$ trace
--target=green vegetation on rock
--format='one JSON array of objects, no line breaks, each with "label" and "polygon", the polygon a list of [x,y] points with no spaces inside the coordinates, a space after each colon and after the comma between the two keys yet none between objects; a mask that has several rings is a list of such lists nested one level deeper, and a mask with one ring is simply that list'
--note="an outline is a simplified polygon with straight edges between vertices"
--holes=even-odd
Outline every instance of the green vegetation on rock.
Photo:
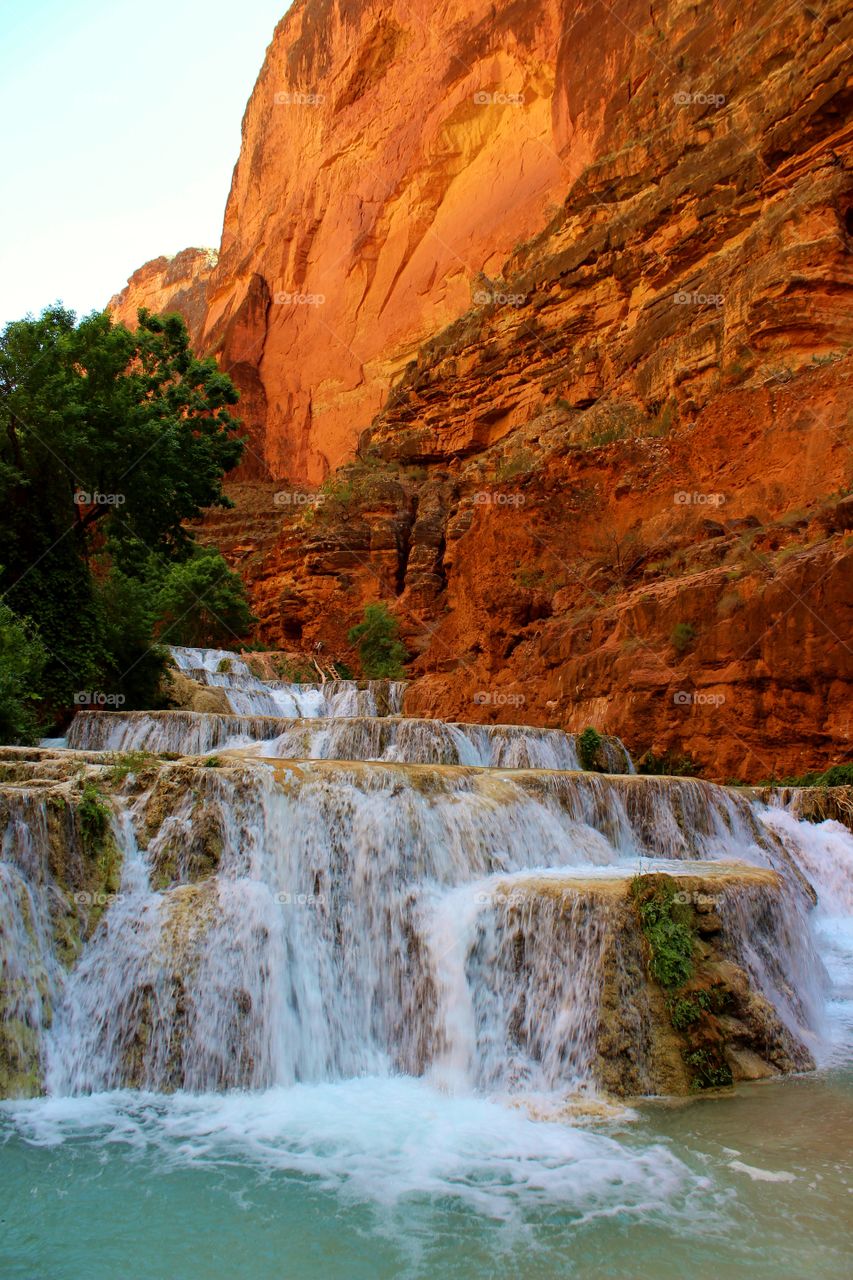
[{"label": "green vegetation on rock", "polygon": [[576,745],[578,757],[584,771],[606,771],[602,765],[601,752],[604,742],[602,735],[592,726],[585,728],[578,738]]},{"label": "green vegetation on rock", "polygon": [[677,880],[664,874],[636,875],[631,888],[649,950],[649,974],[665,993],[665,1004],[671,1026],[681,1040],[681,1057],[689,1073],[690,1087],[695,1090],[725,1087],[732,1084],[732,1071],[726,1057],[728,1033],[719,1015],[726,1011],[733,996],[700,935],[713,934],[720,926],[712,923],[708,912],[698,915],[687,894],[677,892]]},{"label": "green vegetation on rock", "polygon": [[647,750],[636,763],[637,772],[642,775],[683,777],[691,777],[700,775],[703,770],[703,766],[688,755],[679,755],[674,752],[665,752],[659,755]]},{"label": "green vegetation on rock", "polygon": [[637,877],[632,884],[632,891],[638,906],[643,930],[651,949],[651,973],[663,988],[674,988],[686,982],[692,974],[692,958],[694,946],[694,936],[687,922],[689,915],[675,899],[676,889],[673,881],[666,877],[657,877],[653,890],[648,892],[649,877]]},{"label": "green vegetation on rock", "polygon": [[696,634],[695,628],[689,623],[679,622],[673,629],[670,636],[670,640],[673,647],[679,654],[685,652],[690,646],[695,638]]},{"label": "green vegetation on rock", "polygon": [[798,776],[787,777],[780,779],[769,779],[757,785],[763,786],[788,787],[792,788],[853,786],[853,764],[843,764],[833,766],[823,772],[813,772]]},{"label": "green vegetation on rock", "polygon": [[729,1087],[733,1082],[732,1070],[726,1063],[718,1061],[706,1050],[700,1048],[685,1052],[684,1057],[685,1062],[691,1069],[693,1073],[692,1087],[697,1090],[702,1089]]},{"label": "green vegetation on rock", "polygon": [[404,645],[399,638],[399,624],[384,602],[374,602],[365,607],[363,621],[348,632],[348,641],[356,646],[363,674],[369,679],[403,679],[405,675],[405,664],[408,656]]},{"label": "green vegetation on rock", "polygon": [[110,823],[110,809],[93,780],[87,780],[83,786],[81,797],[77,807],[77,812],[82,839],[87,852],[98,853],[102,848]]},{"label": "green vegetation on rock", "polygon": [[137,750],[119,754],[114,757],[107,773],[107,778],[112,785],[120,785],[131,775],[137,775],[150,765],[156,758],[153,753],[142,750]]}]

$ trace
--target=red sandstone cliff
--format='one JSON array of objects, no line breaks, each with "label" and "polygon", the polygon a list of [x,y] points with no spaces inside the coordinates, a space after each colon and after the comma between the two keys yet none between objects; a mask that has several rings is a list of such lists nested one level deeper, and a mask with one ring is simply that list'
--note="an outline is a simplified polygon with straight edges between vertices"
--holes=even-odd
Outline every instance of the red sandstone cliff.
[{"label": "red sandstone cliff", "polygon": [[124,290],[110,300],[108,307],[115,320],[131,325],[135,324],[139,309],[146,308],[154,313],[176,312],[182,315],[187,324],[191,339],[196,348],[201,348],[203,331],[207,315],[207,287],[218,257],[214,250],[189,248],[172,257],[160,257],[139,268],[130,278]]},{"label": "red sandstone cliff", "polygon": [[[202,340],[239,382],[250,445],[247,473],[288,478],[283,498],[260,486],[239,491],[237,511],[207,525],[248,579],[265,640],[340,652],[365,600],[381,594],[397,610],[416,658],[409,710],[467,718],[586,725],[622,732],[632,749],[691,753],[715,776],[758,778],[844,758],[849,738],[851,553],[849,393],[851,224],[849,26],[840,0],[793,10],[779,1],[716,5],[534,1],[459,6],[304,0],[280,24],[247,112],[218,264],[208,283]],[[316,483],[360,443],[360,457],[306,514],[291,485]]]}]

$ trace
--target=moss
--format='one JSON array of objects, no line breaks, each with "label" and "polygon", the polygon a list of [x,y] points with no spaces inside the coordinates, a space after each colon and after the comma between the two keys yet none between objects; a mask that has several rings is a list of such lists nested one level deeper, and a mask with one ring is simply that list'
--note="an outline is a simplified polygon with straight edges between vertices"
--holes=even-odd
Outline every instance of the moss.
[{"label": "moss", "polygon": [[745,1020],[728,980],[722,977],[717,963],[709,954],[705,941],[698,938],[707,915],[697,914],[688,894],[676,892],[679,881],[673,877],[655,874],[635,877],[631,887],[650,954],[649,974],[666,993],[666,1008],[671,1026],[681,1041],[681,1057],[688,1070],[692,1091],[727,1087],[733,1083],[732,1070],[727,1060],[727,1049],[730,1033],[718,1015],[730,1010],[734,1001],[737,1017]]},{"label": "moss", "polygon": [[152,753],[140,750],[120,754],[114,757],[106,775],[109,782],[115,786],[121,785],[130,774],[138,775],[156,759]]},{"label": "moss", "polygon": [[221,758],[215,755],[213,755],[206,758],[204,762],[204,767],[209,768],[218,768],[222,766],[222,762]]},{"label": "moss", "polygon": [[695,938],[689,923],[692,913],[675,900],[675,885],[670,877],[636,877],[632,884],[632,893],[638,905],[642,927],[651,950],[650,971],[657,982],[664,988],[674,988],[683,984],[691,977],[693,970],[692,960]]},{"label": "moss", "polygon": [[17,1017],[0,1023],[0,1097],[36,1097],[41,1091],[39,1066],[38,1037],[36,1030]]},{"label": "moss", "polygon": [[77,806],[77,815],[83,844],[87,853],[97,855],[100,851],[108,831],[110,823],[110,810],[96,784],[88,779],[84,784],[80,801]]}]

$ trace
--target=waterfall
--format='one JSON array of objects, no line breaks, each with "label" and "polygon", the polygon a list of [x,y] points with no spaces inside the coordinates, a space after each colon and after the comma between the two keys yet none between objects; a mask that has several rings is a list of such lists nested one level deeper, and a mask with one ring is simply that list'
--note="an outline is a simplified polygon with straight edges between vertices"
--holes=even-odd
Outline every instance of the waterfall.
[{"label": "waterfall", "polygon": [[172,647],[169,652],[178,669],[199,684],[224,690],[232,713],[253,717],[270,716],[283,718],[374,716],[400,714],[406,682],[386,680],[366,681],[363,686],[352,680],[330,680],[320,684],[259,678],[251,669],[248,662],[227,651],[179,647]]},{"label": "waterfall", "polygon": [[[363,713],[358,702],[365,693],[388,709],[388,690],[316,687],[323,715],[218,715],[184,712],[80,713],[69,732],[69,747],[4,753],[4,794],[12,796],[0,864],[0,956],[4,973],[6,1057],[22,1064],[8,1090],[27,1089],[27,1072],[56,1096],[129,1087],[160,1091],[252,1089],[400,1074],[423,1077],[449,1093],[520,1094],[595,1088],[616,1040],[631,1042],[630,1078],[638,1090],[655,1087],[654,1018],[630,886],[638,873],[675,875],[699,897],[712,887],[716,955],[761,996],[770,1069],[791,1069],[838,1034],[839,1021],[825,1018],[826,982],[841,980],[853,949],[838,925],[853,908],[853,838],[835,823],[812,827],[740,793],[692,779],[583,773],[570,734],[520,726],[478,726]],[[57,924],[92,870],[75,841],[74,796],[80,770],[109,792],[122,880],[83,930],[73,956],[58,944]],[[174,654],[182,671],[204,674],[235,698],[293,693],[257,679],[244,661],[215,651],[183,650]],[[143,749],[182,758],[131,761],[129,778],[109,783],[117,752]],[[605,1031],[602,1010],[620,1003],[625,1032]],[[63,812],[67,857],[56,858],[56,813]]]}]

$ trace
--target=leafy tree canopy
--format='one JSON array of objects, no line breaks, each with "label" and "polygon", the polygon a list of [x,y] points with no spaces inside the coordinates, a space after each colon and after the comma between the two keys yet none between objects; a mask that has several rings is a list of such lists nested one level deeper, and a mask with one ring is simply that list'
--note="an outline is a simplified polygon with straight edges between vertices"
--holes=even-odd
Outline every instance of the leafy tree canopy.
[{"label": "leafy tree canopy", "polygon": [[34,627],[29,621],[18,618],[6,605],[0,604],[0,742],[31,743],[37,739],[40,729],[39,705],[40,697],[38,690],[47,655]]},{"label": "leafy tree canopy", "polygon": [[[229,410],[239,398],[230,378],[211,361],[194,358],[184,322],[178,315],[159,317],[142,310],[135,333],[97,313],[77,323],[73,313],[55,306],[38,318],[9,323],[0,338],[0,492],[23,555],[46,538],[72,529],[79,542],[98,530],[98,541],[108,539],[118,548],[132,540],[169,555],[186,547],[188,536],[181,525],[212,505],[231,505],[222,490],[222,475],[240,461],[243,445]],[[38,529],[23,528],[15,518],[26,508],[38,513]]]},{"label": "leafy tree canopy", "polygon": [[238,574],[230,570],[219,552],[210,548],[197,548],[189,559],[172,565],[165,576],[155,599],[158,635],[167,643],[197,647],[229,647],[236,639],[246,635],[255,620],[246,602],[242,580]]},{"label": "leafy tree canopy", "polygon": [[[47,708],[58,713],[81,690],[105,689],[126,694],[127,706],[149,704],[164,657],[150,637],[159,617],[157,599],[174,565],[191,558],[196,545],[184,525],[212,505],[231,506],[222,489],[223,475],[239,462],[244,446],[231,410],[239,397],[230,379],[210,360],[196,359],[182,318],[141,312],[135,332],[99,313],[80,320],[58,304],[38,317],[12,322],[0,334],[0,539],[6,568],[0,572],[0,599],[39,633],[46,655],[41,684]],[[208,579],[199,585],[216,589],[221,585]]]},{"label": "leafy tree canopy", "polygon": [[404,665],[408,657],[405,647],[399,637],[399,623],[383,602],[374,602],[365,607],[363,621],[348,632],[348,640],[357,647],[363,673],[369,679],[402,679],[405,675]]}]

